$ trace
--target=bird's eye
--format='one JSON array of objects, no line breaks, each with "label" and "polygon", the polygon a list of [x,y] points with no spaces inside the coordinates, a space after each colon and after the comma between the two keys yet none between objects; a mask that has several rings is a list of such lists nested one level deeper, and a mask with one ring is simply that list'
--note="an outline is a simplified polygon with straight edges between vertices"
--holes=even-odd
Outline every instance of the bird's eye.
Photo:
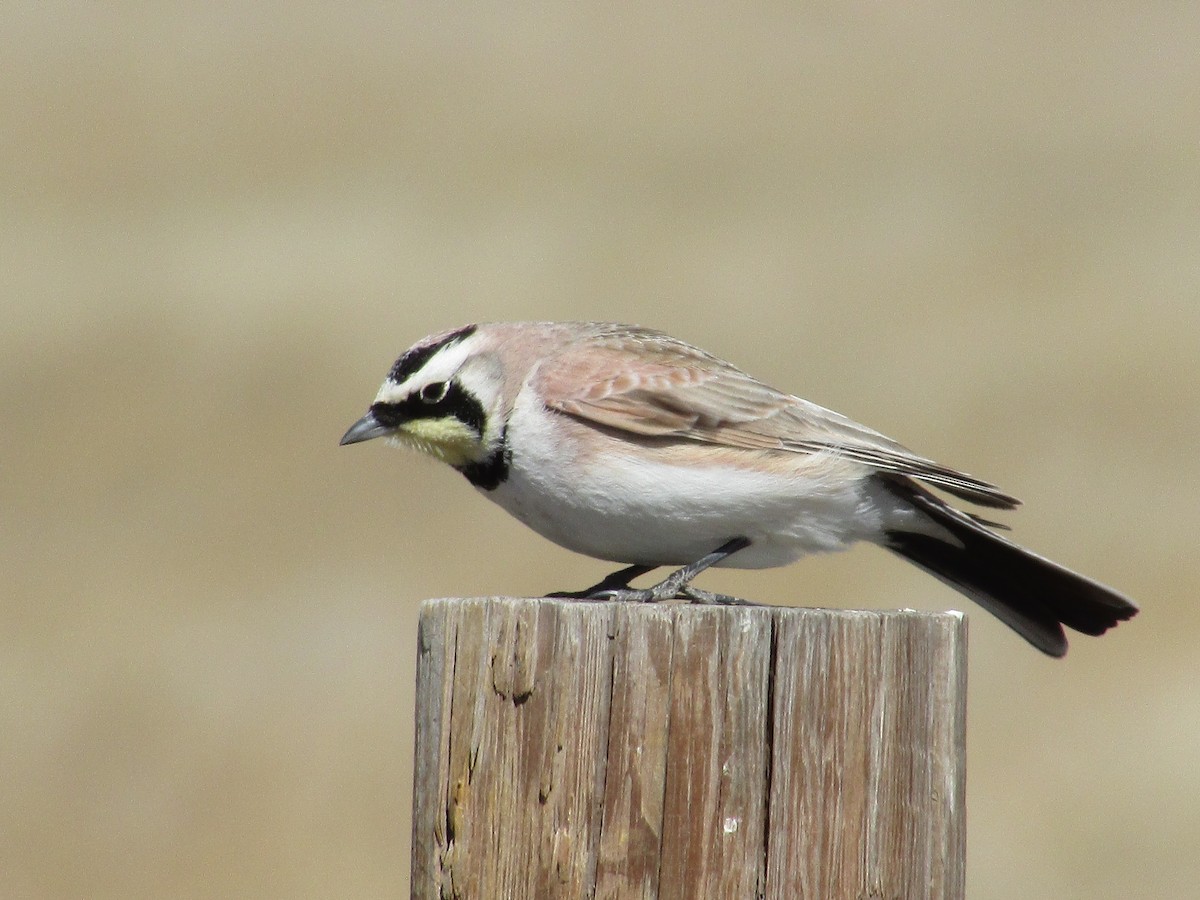
[{"label": "bird's eye", "polygon": [[424,403],[431,404],[435,404],[444,399],[448,391],[448,382],[433,382],[423,386],[419,392],[419,397]]}]

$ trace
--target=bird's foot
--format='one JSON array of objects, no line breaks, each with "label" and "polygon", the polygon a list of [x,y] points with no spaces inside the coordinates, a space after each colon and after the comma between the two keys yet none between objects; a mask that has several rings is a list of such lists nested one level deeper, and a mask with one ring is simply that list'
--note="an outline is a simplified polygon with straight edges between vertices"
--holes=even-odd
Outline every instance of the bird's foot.
[{"label": "bird's foot", "polygon": [[599,583],[581,592],[558,592],[547,596],[579,599],[633,602],[658,602],[674,599],[687,599],[694,603],[709,604],[738,605],[746,602],[738,598],[712,593],[691,587],[690,582],[703,571],[749,545],[749,539],[738,537],[727,542],[717,549],[691,564],[674,571],[664,580],[648,588],[640,589],[629,587],[629,581],[652,570],[652,566],[635,565],[611,574]]}]

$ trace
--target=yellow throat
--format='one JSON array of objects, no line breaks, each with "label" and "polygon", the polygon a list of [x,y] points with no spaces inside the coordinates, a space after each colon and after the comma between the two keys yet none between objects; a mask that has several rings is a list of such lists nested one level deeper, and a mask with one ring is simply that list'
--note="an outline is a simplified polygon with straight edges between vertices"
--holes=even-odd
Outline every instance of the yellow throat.
[{"label": "yellow throat", "polygon": [[392,437],[393,441],[402,446],[407,446],[429,454],[453,466],[461,466],[480,461],[484,455],[484,446],[478,435],[470,428],[452,415],[441,418],[433,419],[424,418],[411,420],[400,425]]}]

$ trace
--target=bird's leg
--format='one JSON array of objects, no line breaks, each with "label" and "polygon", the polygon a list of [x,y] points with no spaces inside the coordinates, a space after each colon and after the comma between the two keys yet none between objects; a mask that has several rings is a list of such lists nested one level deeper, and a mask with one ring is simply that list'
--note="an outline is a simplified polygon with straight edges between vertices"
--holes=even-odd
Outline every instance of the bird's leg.
[{"label": "bird's leg", "polygon": [[600,591],[593,595],[593,599],[607,599],[644,602],[654,602],[681,597],[702,603],[709,602],[737,602],[735,598],[726,598],[722,595],[711,594],[690,588],[690,582],[703,571],[749,545],[750,541],[742,536],[727,542],[717,549],[692,563],[677,570],[662,581],[646,589],[619,588]]},{"label": "bird's leg", "polygon": [[547,597],[554,598],[581,599],[609,599],[613,593],[635,590],[630,587],[629,582],[634,579],[653,570],[656,566],[644,565],[633,565],[610,574],[597,584],[583,590],[571,592],[561,591],[548,594]]}]

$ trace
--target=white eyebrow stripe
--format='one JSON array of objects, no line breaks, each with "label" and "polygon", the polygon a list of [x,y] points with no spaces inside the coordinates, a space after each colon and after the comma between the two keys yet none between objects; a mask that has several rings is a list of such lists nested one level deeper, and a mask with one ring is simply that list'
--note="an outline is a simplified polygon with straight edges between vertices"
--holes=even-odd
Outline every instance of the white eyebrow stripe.
[{"label": "white eyebrow stripe", "polygon": [[438,351],[419,369],[401,383],[394,382],[390,375],[383,383],[376,397],[376,402],[396,402],[407,397],[425,385],[434,382],[450,380],[461,367],[472,351],[472,337],[451,342]]}]

